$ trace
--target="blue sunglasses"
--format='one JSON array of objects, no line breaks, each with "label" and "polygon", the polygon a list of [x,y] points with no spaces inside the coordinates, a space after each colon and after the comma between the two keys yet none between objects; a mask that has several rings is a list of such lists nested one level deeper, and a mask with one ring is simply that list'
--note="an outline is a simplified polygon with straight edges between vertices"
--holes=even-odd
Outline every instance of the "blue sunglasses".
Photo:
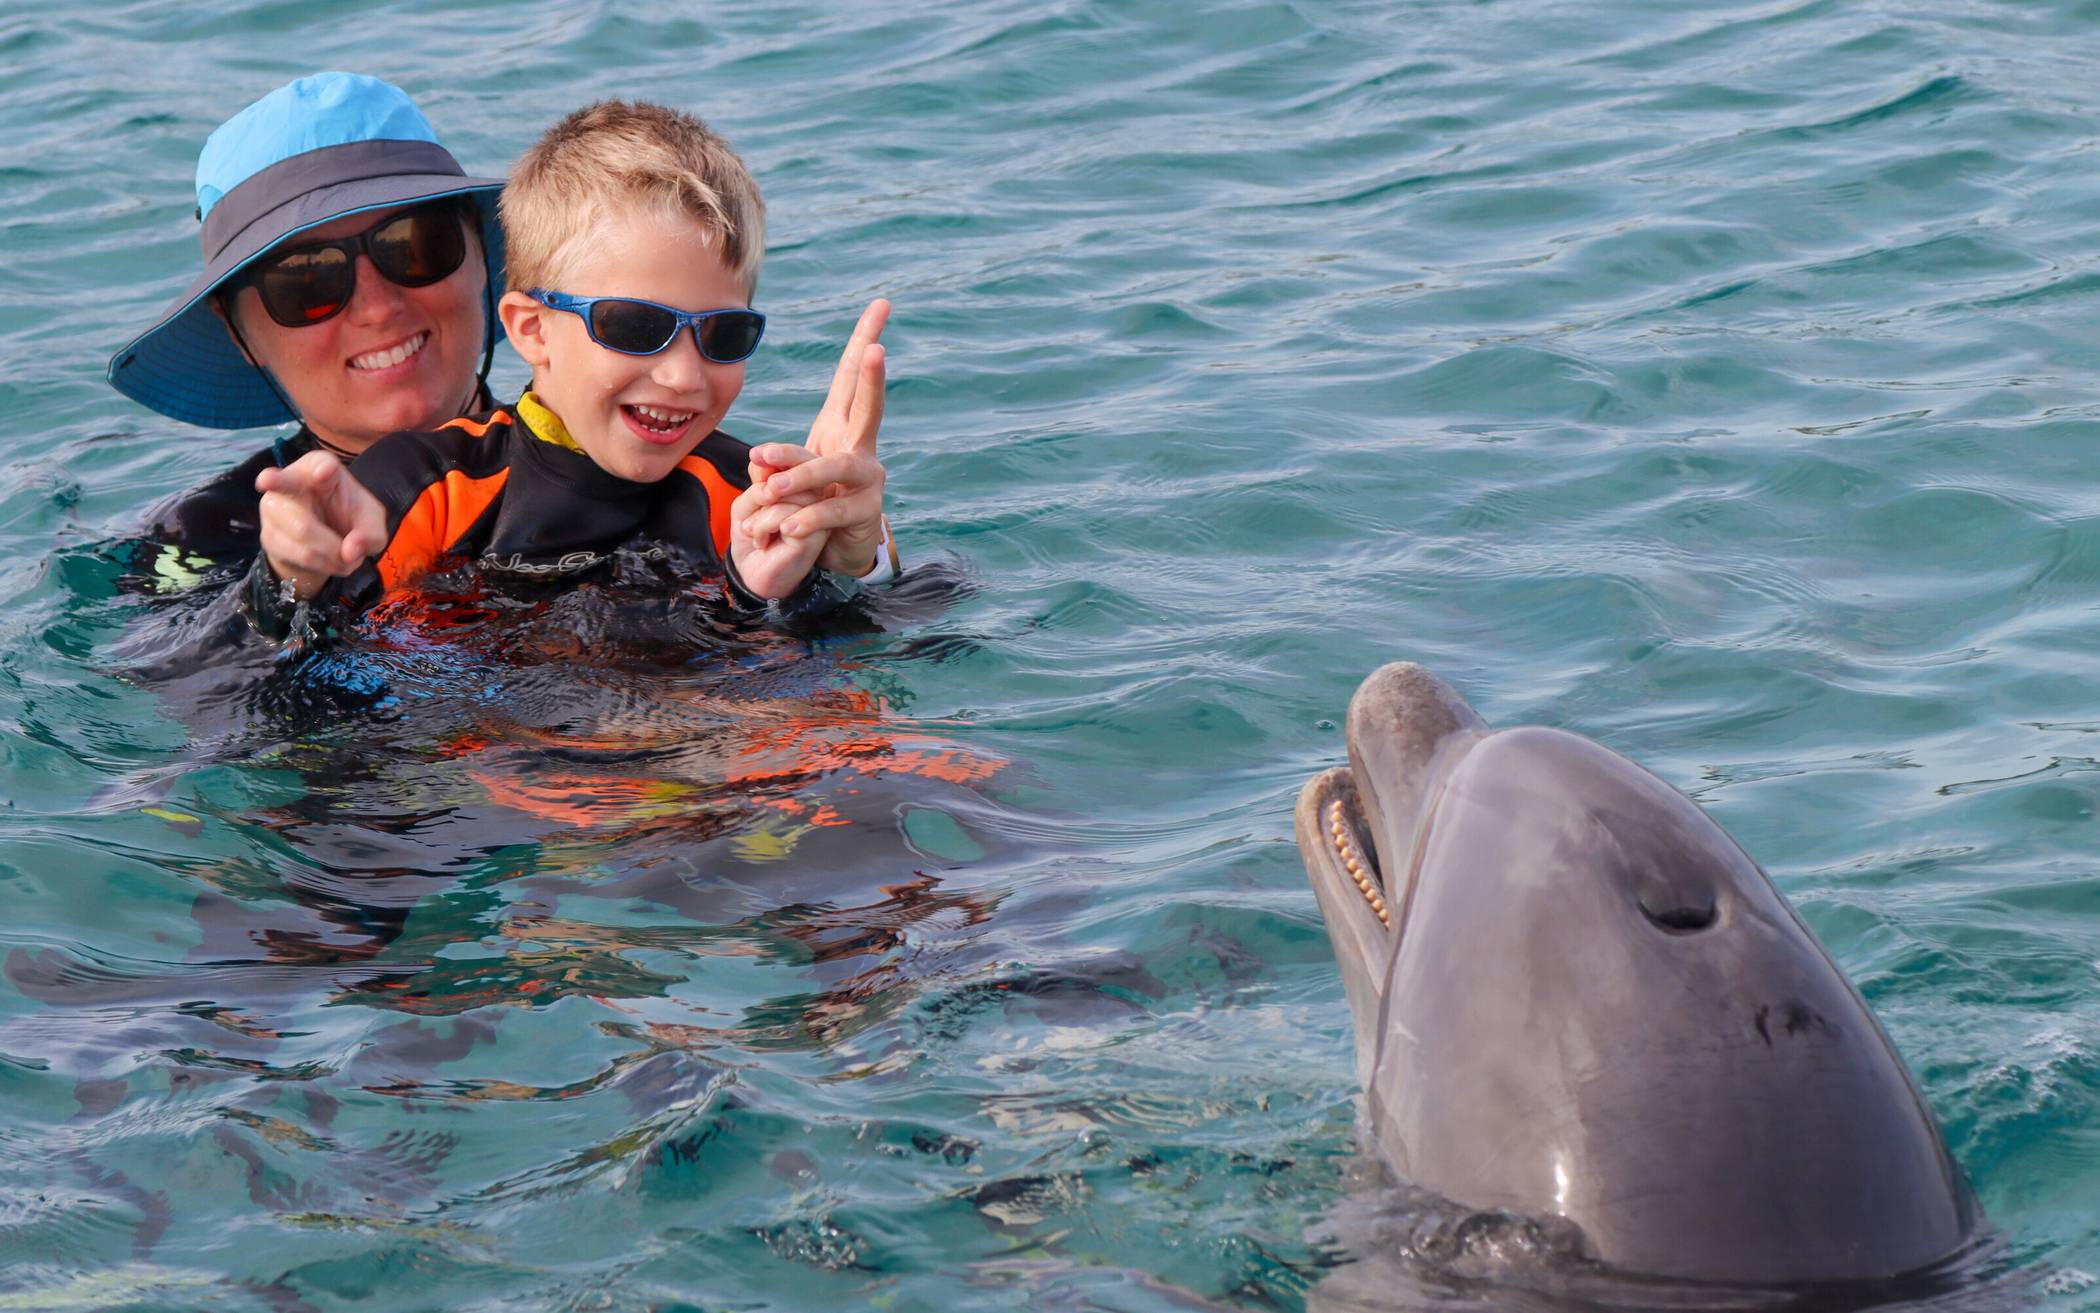
[{"label": "blue sunglasses", "polygon": [[762,338],[766,316],[747,307],[689,312],[646,300],[610,297],[581,297],[536,288],[528,294],[547,307],[581,316],[593,341],[612,351],[639,356],[655,355],[670,346],[680,330],[690,324],[699,353],[705,360],[720,364],[738,363],[752,356]]}]

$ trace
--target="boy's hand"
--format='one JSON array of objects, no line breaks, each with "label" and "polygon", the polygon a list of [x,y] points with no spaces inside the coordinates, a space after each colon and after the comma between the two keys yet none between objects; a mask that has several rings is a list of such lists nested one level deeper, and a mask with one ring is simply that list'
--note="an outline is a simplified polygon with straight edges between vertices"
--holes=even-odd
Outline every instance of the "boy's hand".
[{"label": "boy's hand", "polygon": [[756,498],[755,505],[801,507],[801,514],[784,515],[766,525],[794,537],[828,534],[815,564],[858,578],[874,567],[881,528],[885,471],[874,451],[884,408],[885,352],[878,340],[891,309],[887,300],[877,299],[864,311],[840,359],[829,393],[803,447],[769,443],[752,450],[752,488],[745,496]]},{"label": "boy's hand", "polygon": [[754,449],[751,471],[753,484],[731,506],[731,557],[746,587],[761,598],[778,599],[792,594],[811,573],[832,534],[827,530],[791,533],[783,531],[786,524],[797,519],[818,498],[809,492],[785,498],[762,496],[761,486],[773,470],[816,461],[806,448],[783,444],[772,444],[787,464],[778,467],[760,462]]},{"label": "boy's hand", "polygon": [[314,451],[282,468],[268,468],[258,474],[255,486],[261,494],[261,549],[278,578],[290,581],[299,600],[311,600],[330,578],[348,576],[384,547],[387,538],[385,508],[374,495],[357,482],[340,459],[326,451]]}]

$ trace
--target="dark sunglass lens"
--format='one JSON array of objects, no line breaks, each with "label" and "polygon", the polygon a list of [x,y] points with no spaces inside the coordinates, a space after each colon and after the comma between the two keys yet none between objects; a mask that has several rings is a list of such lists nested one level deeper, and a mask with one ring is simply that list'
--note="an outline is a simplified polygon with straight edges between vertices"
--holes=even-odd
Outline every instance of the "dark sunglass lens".
[{"label": "dark sunglass lens", "polygon": [[702,354],[708,359],[717,363],[736,363],[749,357],[755,350],[762,334],[763,317],[753,311],[732,311],[714,315],[697,325]]},{"label": "dark sunglass lens", "polygon": [[597,301],[590,309],[591,335],[604,346],[632,354],[652,354],[666,346],[677,326],[677,319],[662,307],[635,301],[607,299]]},{"label": "dark sunglass lens", "polygon": [[375,267],[390,280],[405,287],[424,287],[450,276],[462,265],[466,249],[462,225],[455,207],[449,204],[405,213],[371,231],[369,248]]},{"label": "dark sunglass lens", "polygon": [[269,264],[254,280],[265,308],[275,321],[290,328],[320,322],[339,312],[350,298],[355,270],[346,252],[336,248],[323,248],[287,255]]}]

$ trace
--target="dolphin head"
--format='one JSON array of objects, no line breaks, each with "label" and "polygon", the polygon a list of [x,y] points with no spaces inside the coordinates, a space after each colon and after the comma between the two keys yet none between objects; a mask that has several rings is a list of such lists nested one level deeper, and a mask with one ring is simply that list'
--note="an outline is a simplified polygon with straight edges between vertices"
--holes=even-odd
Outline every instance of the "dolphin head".
[{"label": "dolphin head", "polygon": [[1466,1207],[1566,1219],[1579,1231],[1585,1255],[1623,1271],[1682,1279],[1794,1283],[1887,1279],[1943,1262],[1972,1243],[1976,1214],[1927,1106],[1872,1014],[1758,866],[1693,802],[1624,758],[1576,734],[1534,727],[1492,733],[1456,693],[1421,667],[1402,663],[1378,670],[1352,700],[1347,729],[1350,766],[1312,779],[1296,811],[1301,852],[1333,942],[1355,1024],[1359,1072],[1378,1149],[1399,1177]]}]

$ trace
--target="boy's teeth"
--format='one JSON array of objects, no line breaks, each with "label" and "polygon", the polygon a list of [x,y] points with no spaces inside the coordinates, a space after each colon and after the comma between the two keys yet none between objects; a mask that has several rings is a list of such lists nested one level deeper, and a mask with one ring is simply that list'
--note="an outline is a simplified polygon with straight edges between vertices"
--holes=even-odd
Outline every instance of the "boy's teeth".
[{"label": "boy's teeth", "polygon": [[377,351],[353,358],[349,362],[352,368],[366,370],[382,369],[400,363],[420,351],[427,341],[429,334],[425,331],[390,349]]},{"label": "boy's teeth", "polygon": [[675,427],[690,418],[692,412],[669,412],[645,405],[635,404],[630,408],[652,427],[666,430]]}]

